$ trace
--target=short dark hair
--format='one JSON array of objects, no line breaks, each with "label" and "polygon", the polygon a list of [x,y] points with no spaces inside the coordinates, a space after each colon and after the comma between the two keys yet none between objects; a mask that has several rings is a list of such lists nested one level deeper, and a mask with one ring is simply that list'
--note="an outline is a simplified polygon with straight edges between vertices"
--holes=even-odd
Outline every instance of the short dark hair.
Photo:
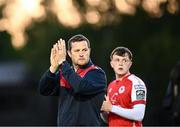
[{"label": "short dark hair", "polygon": [[128,48],[124,47],[116,47],[112,52],[110,56],[111,61],[113,57],[113,55],[124,56],[125,56],[126,52],[127,53],[130,60],[132,61],[133,57],[133,54],[132,53]]},{"label": "short dark hair", "polygon": [[72,43],[78,41],[86,41],[89,48],[90,48],[90,42],[85,36],[81,34],[79,34],[72,36],[68,41],[68,50],[70,51],[72,47]]}]

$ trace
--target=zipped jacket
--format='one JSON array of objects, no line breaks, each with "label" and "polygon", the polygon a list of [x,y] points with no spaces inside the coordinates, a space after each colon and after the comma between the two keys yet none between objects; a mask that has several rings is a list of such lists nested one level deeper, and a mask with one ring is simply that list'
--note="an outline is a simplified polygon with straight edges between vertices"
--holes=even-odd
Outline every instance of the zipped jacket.
[{"label": "zipped jacket", "polygon": [[89,61],[87,65],[83,66],[75,72],[74,70],[66,60],[61,66],[58,72],[54,74],[49,71],[49,70],[45,72],[43,76],[41,78],[39,84],[39,90],[42,95],[50,96],[51,95],[59,95],[58,114],[57,122],[58,126],[99,126],[100,124],[100,111],[103,100],[105,93],[107,80],[106,82],[106,76],[103,70],[100,68],[96,66],[90,61]]}]

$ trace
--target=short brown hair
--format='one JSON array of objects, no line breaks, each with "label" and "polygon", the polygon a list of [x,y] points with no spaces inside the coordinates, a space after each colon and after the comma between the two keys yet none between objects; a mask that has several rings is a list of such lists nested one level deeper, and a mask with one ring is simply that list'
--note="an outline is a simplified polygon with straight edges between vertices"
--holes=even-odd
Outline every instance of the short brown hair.
[{"label": "short brown hair", "polygon": [[90,48],[90,43],[88,39],[83,35],[82,34],[78,34],[73,36],[68,40],[68,50],[70,51],[72,47],[72,43],[78,41],[86,41],[89,48]]},{"label": "short brown hair", "polygon": [[125,56],[126,52],[127,53],[130,60],[132,61],[133,57],[133,54],[132,53],[128,48],[124,47],[116,47],[112,52],[110,56],[111,61],[113,57],[113,55],[124,56]]}]

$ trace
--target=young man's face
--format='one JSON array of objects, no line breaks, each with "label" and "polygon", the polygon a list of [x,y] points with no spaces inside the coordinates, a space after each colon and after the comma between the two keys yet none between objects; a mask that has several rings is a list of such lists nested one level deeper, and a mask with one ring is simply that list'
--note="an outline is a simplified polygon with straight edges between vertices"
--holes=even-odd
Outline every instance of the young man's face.
[{"label": "young man's face", "polygon": [[73,64],[77,66],[82,66],[88,63],[90,58],[90,47],[89,49],[88,45],[86,41],[76,41],[78,42],[73,42],[71,46],[72,47],[70,52],[69,50],[68,53],[71,59]]},{"label": "young man's face", "polygon": [[113,68],[113,69],[115,73],[118,77],[122,77],[129,73],[129,70],[132,64],[132,62],[129,58],[127,53],[126,52],[124,56],[119,56],[115,54],[114,54],[110,63],[112,68]]}]

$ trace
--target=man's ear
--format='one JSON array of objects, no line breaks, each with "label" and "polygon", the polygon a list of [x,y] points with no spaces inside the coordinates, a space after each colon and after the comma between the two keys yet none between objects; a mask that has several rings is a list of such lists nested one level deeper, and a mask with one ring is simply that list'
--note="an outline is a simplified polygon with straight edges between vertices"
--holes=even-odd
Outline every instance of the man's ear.
[{"label": "man's ear", "polygon": [[110,64],[113,69],[113,64],[111,60],[110,63]]},{"label": "man's ear", "polygon": [[130,67],[131,67],[133,63],[132,64],[132,60],[131,63]]},{"label": "man's ear", "polygon": [[68,54],[71,59],[71,53],[68,49]]}]

